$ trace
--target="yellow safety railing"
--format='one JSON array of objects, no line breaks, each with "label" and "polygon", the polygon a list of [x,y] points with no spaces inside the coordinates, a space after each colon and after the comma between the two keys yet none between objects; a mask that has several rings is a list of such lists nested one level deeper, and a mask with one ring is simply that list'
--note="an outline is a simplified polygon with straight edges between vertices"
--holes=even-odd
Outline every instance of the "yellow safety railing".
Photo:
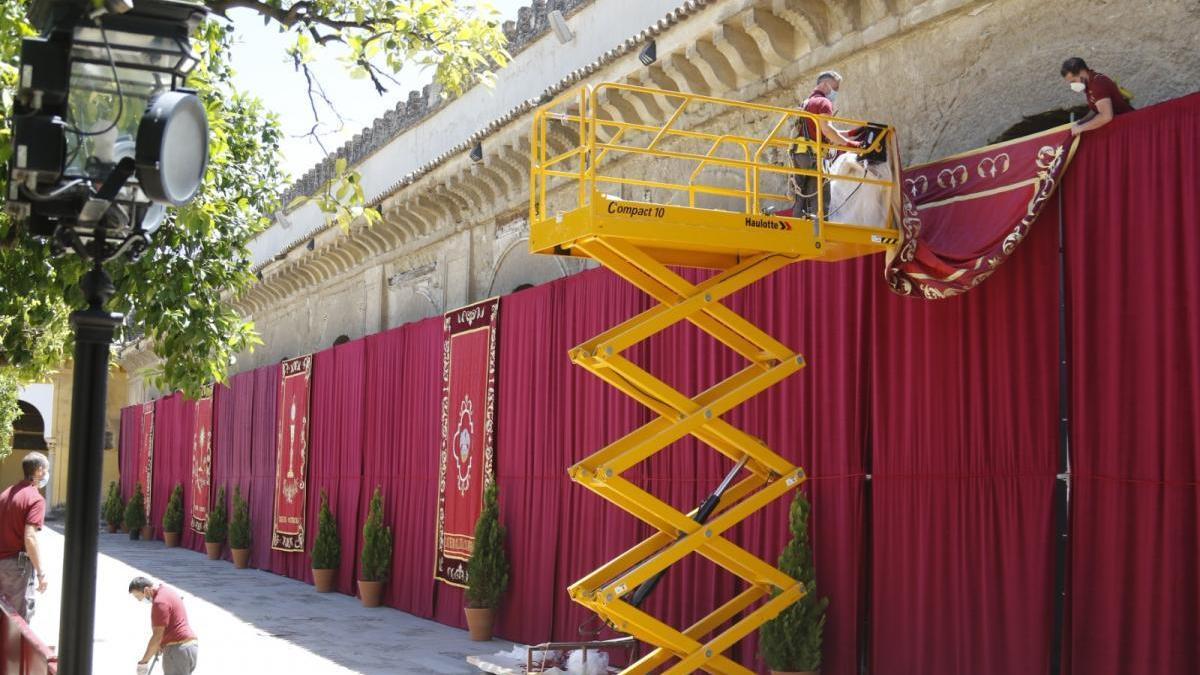
[{"label": "yellow safety railing", "polygon": [[[719,209],[761,216],[766,205],[790,202],[791,196],[773,191],[766,180],[805,175],[816,179],[817,217],[821,226],[828,220],[824,189],[831,180],[878,186],[887,192],[885,199],[891,202],[898,172],[893,153],[889,153],[892,180],[830,174],[820,164],[812,170],[792,167],[787,153],[793,148],[810,149],[820,159],[835,151],[869,153],[887,148],[893,133],[892,128],[873,124],[879,131],[869,148],[856,148],[826,142],[820,132],[812,141],[790,136],[801,122],[816,128],[822,122],[851,127],[868,126],[867,121],[816,115],[799,110],[617,83],[606,83],[591,87],[583,87],[560,95],[535,112],[532,143],[530,222],[589,205],[596,194],[626,186],[663,191],[669,196],[659,203],[670,204],[684,198],[689,207],[696,207],[698,195],[736,199],[740,207]],[[679,126],[680,120],[706,106],[708,119],[751,115],[770,125],[762,136],[707,132]],[[605,102],[618,97],[644,97],[667,103],[670,110],[661,123],[613,119]],[[639,170],[627,161],[638,158],[675,162],[667,176],[654,179],[634,175]],[[706,182],[705,169],[721,167],[742,173],[741,188]],[[575,196],[550,205],[552,192],[564,192]],[[703,149],[669,148],[670,144],[682,145],[703,143]],[[835,220],[839,225],[879,227],[878,223],[854,223]],[[564,149],[552,150],[555,143],[568,145]]]}]

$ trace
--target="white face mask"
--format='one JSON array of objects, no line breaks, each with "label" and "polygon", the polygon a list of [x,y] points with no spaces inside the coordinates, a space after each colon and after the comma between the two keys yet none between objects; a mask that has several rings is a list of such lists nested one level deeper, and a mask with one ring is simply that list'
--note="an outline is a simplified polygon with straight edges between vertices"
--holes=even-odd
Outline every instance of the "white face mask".
[{"label": "white face mask", "polygon": [[39,481],[37,487],[40,489],[44,488],[48,483],[50,478],[50,474],[47,470]]},{"label": "white face mask", "polygon": [[832,103],[836,102],[838,94],[837,90],[831,90],[827,95],[828,100]]},{"label": "white face mask", "polygon": [[1074,92],[1081,93],[1086,90],[1086,84],[1082,82],[1072,82],[1068,84]]}]

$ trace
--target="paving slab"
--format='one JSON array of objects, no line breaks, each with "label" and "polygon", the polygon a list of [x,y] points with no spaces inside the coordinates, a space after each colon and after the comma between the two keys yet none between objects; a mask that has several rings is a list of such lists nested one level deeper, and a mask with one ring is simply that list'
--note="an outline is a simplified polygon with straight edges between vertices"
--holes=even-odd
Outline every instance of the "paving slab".
[{"label": "paving slab", "polygon": [[[513,644],[498,640],[488,643],[470,642],[466,632],[388,608],[364,609],[356,598],[335,593],[318,594],[307,584],[260,570],[235,570],[228,561],[209,561],[204,554],[182,549],[168,549],[160,542],[132,542],[125,534],[100,534],[94,675],[133,673],[149,636],[149,605],[136,603],[127,592],[129,579],[139,574],[163,581],[179,589],[200,642],[198,675],[317,674],[337,675],[355,673],[374,675],[433,673],[453,674],[478,672],[465,662],[467,655],[510,650]],[[59,522],[43,530],[40,541],[50,576],[50,588],[40,600],[31,626],[48,645],[57,645],[63,542]]]}]

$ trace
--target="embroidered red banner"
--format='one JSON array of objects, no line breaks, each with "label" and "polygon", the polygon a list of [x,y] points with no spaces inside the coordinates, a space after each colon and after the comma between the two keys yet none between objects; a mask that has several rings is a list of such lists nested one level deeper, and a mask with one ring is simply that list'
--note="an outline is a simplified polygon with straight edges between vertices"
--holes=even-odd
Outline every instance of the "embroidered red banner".
[{"label": "embroidered red banner", "polygon": [[499,300],[493,299],[447,313],[444,318],[443,387],[438,509],[437,513],[435,578],[455,586],[465,586],[467,582],[467,564],[473,549],[475,525],[481,511],[484,489],[494,478],[493,444],[496,385],[496,353]]},{"label": "embroidered red banner", "polygon": [[884,274],[893,291],[903,295],[920,295],[928,299],[950,298],[982,283],[1015,250],[1052,195],[1078,144],[1065,126],[1042,133],[983,148],[935,162],[904,169],[901,181],[901,224],[902,244]]},{"label": "embroidered red banner", "polygon": [[277,419],[276,468],[272,549],[291,552],[303,551],[306,502],[306,465],[309,430],[310,388],[313,356],[308,355],[282,362]]},{"label": "embroidered red banner", "polygon": [[192,441],[191,508],[191,527],[196,533],[205,534],[211,498],[211,469],[213,413],[213,401],[210,388],[205,396],[195,403],[196,409]]},{"label": "embroidered red banner", "polygon": [[146,517],[146,522],[150,524],[152,474],[153,468],[154,430],[155,402],[150,402],[142,405],[142,420],[140,440],[138,447],[138,460],[137,464],[140,474],[137,481],[142,487]]}]

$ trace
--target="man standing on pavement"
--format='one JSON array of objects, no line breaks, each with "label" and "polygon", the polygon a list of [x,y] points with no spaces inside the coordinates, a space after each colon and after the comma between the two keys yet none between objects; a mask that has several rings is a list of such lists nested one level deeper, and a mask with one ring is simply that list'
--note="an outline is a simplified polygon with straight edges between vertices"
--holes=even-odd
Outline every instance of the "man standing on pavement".
[{"label": "man standing on pavement", "polygon": [[189,625],[182,599],[176,590],[162,583],[156,583],[147,578],[138,576],[129,583],[129,592],[137,601],[152,604],[151,619],[152,634],[142,658],[137,665],[137,675],[144,675],[148,672],[151,659],[161,650],[164,675],[189,675],[195,671],[198,659],[198,642],[195,634]]},{"label": "man standing on pavement", "polygon": [[38,546],[37,535],[44,523],[45,501],[39,491],[49,481],[49,464],[46,456],[38,452],[29,452],[22,462],[24,479],[0,493],[0,595],[28,622],[32,617],[35,607],[35,593],[45,593],[47,582]]}]

